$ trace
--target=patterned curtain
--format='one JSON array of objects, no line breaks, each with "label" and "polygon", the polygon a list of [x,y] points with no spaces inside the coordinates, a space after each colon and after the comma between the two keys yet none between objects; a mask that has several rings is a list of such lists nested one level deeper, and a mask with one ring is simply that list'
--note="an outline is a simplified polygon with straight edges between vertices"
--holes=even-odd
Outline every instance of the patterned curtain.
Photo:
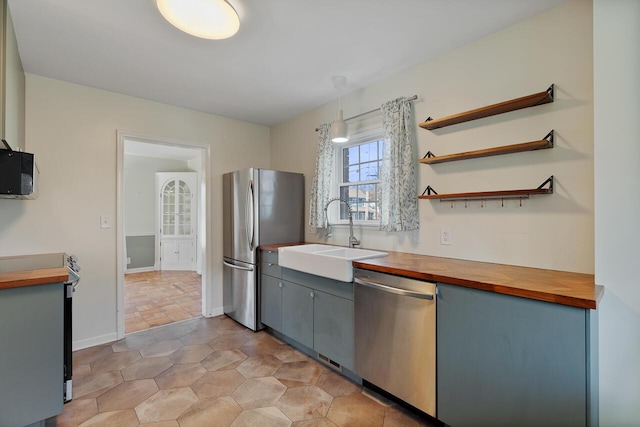
[{"label": "patterned curtain", "polygon": [[330,124],[322,124],[319,129],[318,134],[317,153],[315,174],[311,191],[309,224],[314,227],[320,228],[324,227],[324,207],[331,197],[332,183],[332,178],[334,167],[334,147],[330,137]]},{"label": "patterned curtain", "polygon": [[381,177],[381,220],[380,229],[386,231],[405,231],[419,229],[419,223],[416,172],[413,146],[414,142],[412,114],[412,103],[404,98],[399,98],[383,104],[381,108],[384,136],[386,143],[385,153],[380,173]]}]

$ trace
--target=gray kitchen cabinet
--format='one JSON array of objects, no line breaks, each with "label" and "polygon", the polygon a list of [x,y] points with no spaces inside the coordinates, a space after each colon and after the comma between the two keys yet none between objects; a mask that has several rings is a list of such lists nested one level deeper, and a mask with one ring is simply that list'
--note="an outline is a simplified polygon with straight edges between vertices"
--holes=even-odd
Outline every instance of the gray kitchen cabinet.
[{"label": "gray kitchen cabinet", "polygon": [[291,282],[283,281],[282,294],[282,333],[306,346],[310,348],[314,348],[314,290]]},{"label": "gray kitchen cabinet", "polygon": [[314,349],[319,353],[340,364],[349,370],[353,370],[354,350],[354,306],[353,301],[326,293],[319,291],[315,291],[314,306]]},{"label": "gray kitchen cabinet", "polygon": [[437,311],[437,418],[452,426],[592,426],[597,425],[597,361],[595,357],[597,344],[597,319],[595,311],[444,284],[438,284]]},{"label": "gray kitchen cabinet", "polygon": [[277,251],[261,250],[261,322],[312,350],[350,370],[353,369],[354,350],[353,283],[347,283],[284,268],[278,265]]},{"label": "gray kitchen cabinet", "polygon": [[278,278],[270,276],[266,274],[261,274],[261,322],[266,325],[278,331],[282,332],[282,298],[281,294],[282,280]]},{"label": "gray kitchen cabinet", "polygon": [[38,422],[62,412],[64,372],[63,349],[63,293],[64,287],[62,282],[4,289],[0,289],[0,427],[20,427]]}]

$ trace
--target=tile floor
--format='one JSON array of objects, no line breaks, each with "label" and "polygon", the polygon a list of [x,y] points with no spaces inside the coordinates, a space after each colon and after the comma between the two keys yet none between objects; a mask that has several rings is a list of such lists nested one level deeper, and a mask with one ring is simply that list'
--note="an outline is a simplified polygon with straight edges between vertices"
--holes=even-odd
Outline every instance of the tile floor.
[{"label": "tile floor", "polygon": [[125,329],[126,333],[134,332],[148,329],[151,327],[163,325],[200,316],[202,312],[201,303],[201,275],[191,271],[152,271],[152,272],[125,274]]},{"label": "tile floor", "polygon": [[56,426],[144,426],[167,427],[226,426],[429,426],[427,421],[416,417],[397,405],[383,399],[377,399],[366,390],[265,332],[253,333],[225,316],[206,319],[201,317],[129,335],[123,340],[78,351],[73,354],[74,400],[64,406],[64,412],[56,418]]}]

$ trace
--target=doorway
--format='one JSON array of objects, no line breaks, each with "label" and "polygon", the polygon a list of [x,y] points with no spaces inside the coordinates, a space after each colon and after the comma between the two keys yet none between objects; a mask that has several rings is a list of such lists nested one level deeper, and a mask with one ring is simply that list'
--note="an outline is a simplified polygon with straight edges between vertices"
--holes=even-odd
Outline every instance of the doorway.
[{"label": "doorway", "polygon": [[117,234],[118,239],[117,330],[118,338],[123,338],[125,334],[199,316],[208,313],[207,258],[207,231],[210,227],[210,214],[208,206],[208,179],[211,175],[209,145],[171,141],[118,132],[118,193]]}]

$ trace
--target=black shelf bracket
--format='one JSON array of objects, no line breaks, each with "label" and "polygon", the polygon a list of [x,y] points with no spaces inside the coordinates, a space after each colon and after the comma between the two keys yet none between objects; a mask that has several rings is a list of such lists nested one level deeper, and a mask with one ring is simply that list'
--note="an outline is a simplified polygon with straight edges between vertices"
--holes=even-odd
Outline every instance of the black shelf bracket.
[{"label": "black shelf bracket", "polygon": [[551,99],[551,101],[555,101],[554,100],[555,84],[551,84],[551,86],[547,89],[547,93],[548,93]]},{"label": "black shelf bracket", "polygon": [[544,189],[544,188],[547,184],[548,186],[549,193],[553,193],[554,187],[554,177],[552,174],[550,177],[539,186],[538,185],[537,189]]},{"label": "black shelf bracket", "polygon": [[433,118],[429,116],[424,122],[432,121],[433,119]]},{"label": "black shelf bracket", "polygon": [[428,195],[437,195],[438,193],[429,185],[423,192],[421,195],[422,196],[426,195],[425,194],[425,193]]},{"label": "black shelf bracket", "polygon": [[551,130],[543,139],[543,140],[547,140],[547,147],[552,148],[554,147],[554,130]]},{"label": "black shelf bracket", "polygon": [[430,151],[428,151],[422,159],[429,158],[438,157]]}]

